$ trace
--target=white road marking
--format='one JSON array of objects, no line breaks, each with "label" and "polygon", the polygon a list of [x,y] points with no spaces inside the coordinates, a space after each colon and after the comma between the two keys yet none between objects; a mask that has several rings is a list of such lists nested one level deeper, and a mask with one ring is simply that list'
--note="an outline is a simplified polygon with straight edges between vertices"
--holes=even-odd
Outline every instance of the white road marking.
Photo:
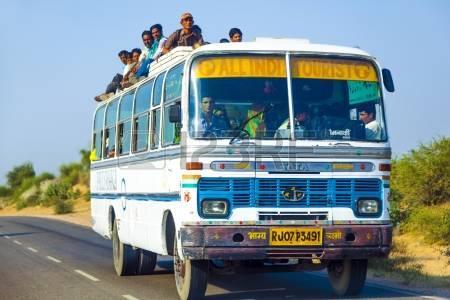
[{"label": "white road marking", "polygon": [[15,244],[22,245],[22,243],[16,240],[13,241]]},{"label": "white road marking", "polygon": [[80,270],[79,270],[75,269],[77,270],[73,270],[77,273],[95,282],[101,281],[100,280],[93,276]]},{"label": "white road marking", "polygon": [[57,263],[61,263],[61,261],[51,256],[46,256],[46,258],[52,261]]},{"label": "white road marking", "polygon": [[124,299],[133,300],[139,300],[139,298],[137,298],[131,295],[122,295],[122,297],[126,298]]},{"label": "white road marking", "polygon": [[39,251],[31,247],[28,247],[27,249],[35,253],[36,253],[38,252]]},{"label": "white road marking", "polygon": [[11,237],[7,235],[3,236],[7,239],[10,239]]}]

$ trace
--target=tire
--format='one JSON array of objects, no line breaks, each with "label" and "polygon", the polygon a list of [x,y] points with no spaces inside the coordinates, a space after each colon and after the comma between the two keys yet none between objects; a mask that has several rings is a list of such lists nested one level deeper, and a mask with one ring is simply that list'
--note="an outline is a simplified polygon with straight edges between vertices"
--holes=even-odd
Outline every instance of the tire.
[{"label": "tire", "polygon": [[178,294],[181,300],[185,300],[202,299],[205,294],[207,286],[208,268],[208,260],[190,260],[185,258],[184,261],[178,254],[177,241],[175,236],[174,245],[174,269],[175,281]]},{"label": "tire", "polygon": [[355,296],[359,294],[364,286],[366,278],[367,270],[367,259],[356,260],[344,259],[346,260],[332,261],[330,262],[327,267],[330,283],[336,295],[341,296]]},{"label": "tire", "polygon": [[113,256],[113,264],[117,275],[120,276],[135,275],[137,268],[137,251],[133,249],[130,245],[127,245],[121,242],[118,235],[117,225],[116,220],[114,220],[112,236]]},{"label": "tire", "polygon": [[139,249],[138,252],[138,258],[136,274],[139,275],[148,275],[152,274],[155,268],[157,260],[157,254],[147,250]]}]

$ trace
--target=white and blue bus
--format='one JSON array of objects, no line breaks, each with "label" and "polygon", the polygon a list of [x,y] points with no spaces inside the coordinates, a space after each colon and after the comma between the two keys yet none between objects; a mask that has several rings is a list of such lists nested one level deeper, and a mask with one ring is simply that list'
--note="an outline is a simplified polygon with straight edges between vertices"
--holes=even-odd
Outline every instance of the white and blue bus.
[{"label": "white and blue bus", "polygon": [[389,217],[390,146],[383,101],[385,91],[394,92],[394,87],[390,71],[380,67],[374,57],[357,48],[312,44],[305,40],[279,39],[257,39],[253,42],[204,45],[197,49],[178,47],[152,64],[149,77],[97,106],[95,113],[92,140],[91,193],[93,229],[101,235],[112,240],[114,268],[118,275],[152,273],[159,255],[173,256],[176,287],[181,299],[195,299],[204,296],[209,271],[250,264],[269,271],[272,266],[286,265],[292,270],[328,270],[331,285],[337,295],[354,295],[360,292],[365,282],[368,257],[387,257],[391,248],[392,228]]}]

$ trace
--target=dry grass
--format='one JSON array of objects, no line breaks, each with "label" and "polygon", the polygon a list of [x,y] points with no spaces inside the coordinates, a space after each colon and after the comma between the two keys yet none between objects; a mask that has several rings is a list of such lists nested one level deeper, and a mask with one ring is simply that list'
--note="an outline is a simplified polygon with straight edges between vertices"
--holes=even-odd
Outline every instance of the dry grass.
[{"label": "dry grass", "polygon": [[417,287],[435,287],[437,288],[450,286],[450,257],[448,253],[450,246],[432,245],[427,244],[421,236],[410,234],[394,235],[392,252],[388,259],[373,259],[370,263],[370,274],[374,277],[391,279],[410,286]]}]

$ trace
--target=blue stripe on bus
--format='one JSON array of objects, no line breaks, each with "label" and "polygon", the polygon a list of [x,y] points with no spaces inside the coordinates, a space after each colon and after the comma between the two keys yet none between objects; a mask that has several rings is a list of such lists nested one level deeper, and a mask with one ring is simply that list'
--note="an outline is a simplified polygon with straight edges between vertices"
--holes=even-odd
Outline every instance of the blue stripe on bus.
[{"label": "blue stripe on bus", "polygon": [[165,202],[178,201],[180,200],[180,197],[178,193],[174,193],[166,194],[162,193],[148,194],[131,194],[119,193],[111,194],[113,193],[108,194],[92,193],[91,198],[97,199],[101,199],[120,200],[121,197],[126,197],[127,200],[146,201],[161,201]]}]

